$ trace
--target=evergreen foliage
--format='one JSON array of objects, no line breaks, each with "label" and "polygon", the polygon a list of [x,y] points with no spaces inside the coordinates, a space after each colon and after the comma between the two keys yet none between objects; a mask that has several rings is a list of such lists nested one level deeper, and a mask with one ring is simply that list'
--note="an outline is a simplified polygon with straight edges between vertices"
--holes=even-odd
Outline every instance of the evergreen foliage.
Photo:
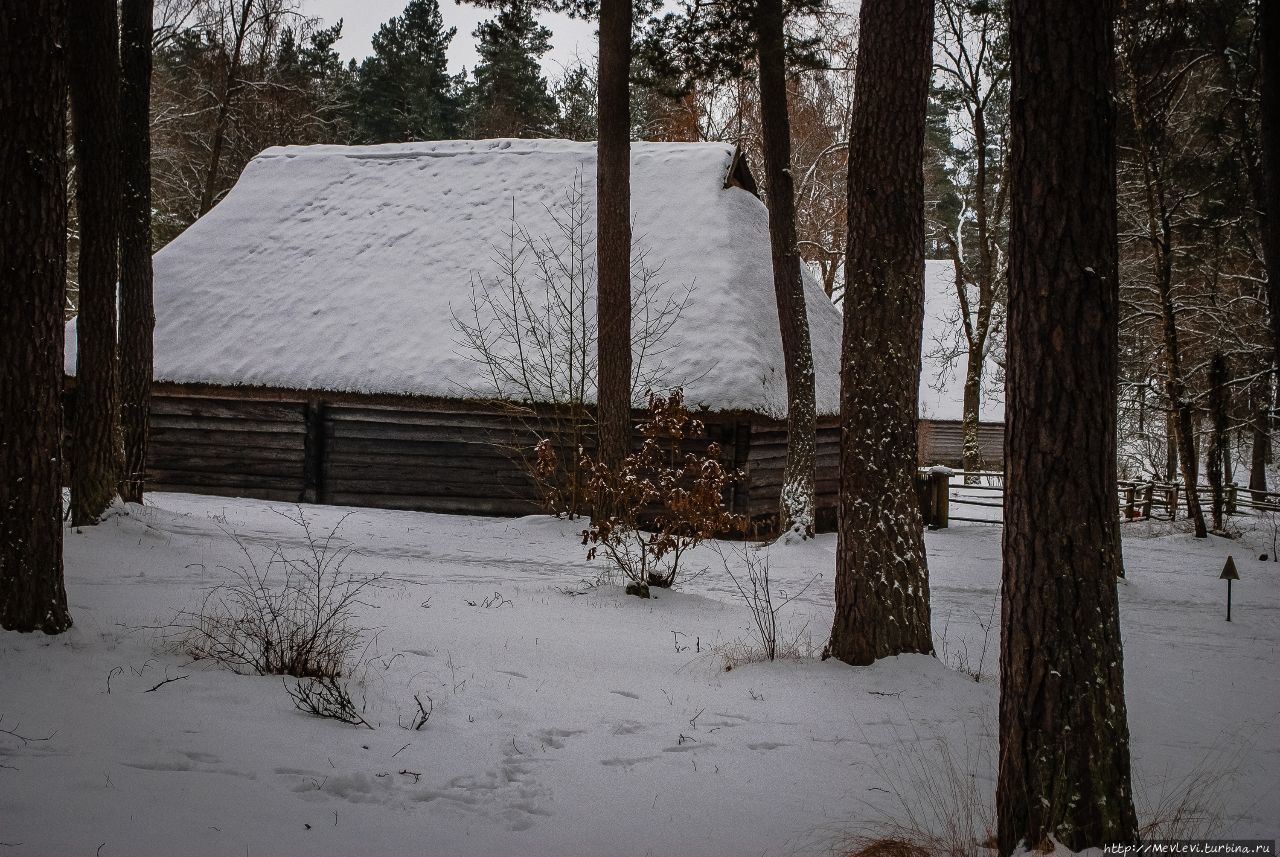
[{"label": "evergreen foliage", "polygon": [[567,70],[564,75],[554,88],[553,95],[557,105],[556,135],[562,138],[579,141],[595,140],[597,132],[597,99],[596,82],[590,69],[580,64]]},{"label": "evergreen foliage", "polygon": [[523,0],[513,0],[501,7],[496,18],[481,23],[474,31],[480,61],[473,71],[473,81],[465,89],[466,132],[476,138],[501,137],[546,137],[556,128],[558,116],[556,101],[548,91],[547,81],[541,74],[539,60],[550,48],[551,31],[536,20],[532,4]]},{"label": "evergreen foliage", "polygon": [[460,111],[457,80],[448,74],[446,50],[457,29],[444,27],[437,0],[410,0],[403,13],[384,24],[372,38],[373,55],[365,59],[359,69],[358,99],[354,114],[357,136],[361,142],[374,143],[455,138],[459,129]]}]

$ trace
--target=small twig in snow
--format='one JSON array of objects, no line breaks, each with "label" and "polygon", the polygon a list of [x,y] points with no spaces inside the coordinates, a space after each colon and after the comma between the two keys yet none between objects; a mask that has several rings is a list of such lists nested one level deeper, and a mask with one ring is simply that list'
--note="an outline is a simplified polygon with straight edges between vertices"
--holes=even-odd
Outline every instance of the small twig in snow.
[{"label": "small twig in snow", "polygon": [[[25,745],[35,742],[49,741],[57,734],[56,730],[48,736],[40,738],[35,738],[23,735],[17,732],[21,723],[17,723],[11,728],[5,728],[0,725],[0,733],[6,734],[19,740]],[[3,723],[3,717],[0,715],[0,724]]]},{"label": "small twig in snow", "polygon": [[148,693],[156,691],[161,687],[169,683],[186,679],[190,677],[189,675],[181,675],[179,676],[165,679],[143,692]]}]

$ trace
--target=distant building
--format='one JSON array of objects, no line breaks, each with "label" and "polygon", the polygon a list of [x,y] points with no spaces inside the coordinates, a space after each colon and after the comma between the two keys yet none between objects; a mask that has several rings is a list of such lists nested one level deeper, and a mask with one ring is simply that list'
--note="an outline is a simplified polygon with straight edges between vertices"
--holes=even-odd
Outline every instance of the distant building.
[{"label": "distant building", "polygon": [[[967,348],[960,325],[960,305],[955,289],[954,265],[946,260],[929,260],[926,264],[926,284],[922,371],[920,386],[920,459],[925,465],[942,464],[961,467],[963,454],[963,399],[967,354]],[[979,444],[987,469],[1000,470],[1003,465],[1004,396],[1003,368],[996,349],[990,349],[984,364],[979,429]],[[992,344],[1002,344],[1004,338],[992,336]]]}]

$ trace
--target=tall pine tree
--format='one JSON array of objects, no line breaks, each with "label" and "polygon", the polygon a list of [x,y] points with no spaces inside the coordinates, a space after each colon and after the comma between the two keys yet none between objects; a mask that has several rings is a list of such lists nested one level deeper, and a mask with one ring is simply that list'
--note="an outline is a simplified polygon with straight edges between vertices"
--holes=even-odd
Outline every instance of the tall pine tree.
[{"label": "tall pine tree", "polygon": [[67,266],[66,243],[66,13],[66,0],[23,0],[0,12],[0,128],[0,184],[7,196],[0,213],[0,469],[0,627],[14,631],[58,633],[72,626],[63,579],[61,462],[63,328],[63,296]]},{"label": "tall pine tree", "polygon": [[906,652],[932,653],[928,575],[920,507],[914,488],[917,454],[917,415],[924,299],[923,155],[933,32],[934,0],[862,0],[848,171],[848,239],[841,370],[841,478],[834,619],[828,654],[857,666]]},{"label": "tall pine tree", "polygon": [[152,69],[153,0],[123,0],[121,19],[122,90],[121,95],[123,190],[120,247],[120,346],[121,423],[124,442],[124,464],[120,481],[120,494],[126,501],[141,503],[143,499],[153,361],[154,306],[151,251],[150,92]]},{"label": "tall pine tree", "polygon": [[70,84],[72,123],[77,163],[76,198],[80,229],[77,382],[71,456],[71,519],[76,526],[94,524],[116,495],[123,454],[119,431],[119,388],[117,338],[117,283],[121,216],[120,85],[117,8],[114,0],[85,0],[69,18]]},{"label": "tall pine tree", "polygon": [[446,49],[456,32],[455,28],[445,28],[437,0],[410,0],[403,13],[383,24],[372,39],[373,54],[361,63],[353,120],[358,138],[365,143],[375,143],[454,138],[458,135],[460,115],[456,82],[447,72]]},{"label": "tall pine tree", "polygon": [[657,83],[682,79],[684,92],[692,92],[695,83],[748,79],[755,71],[759,92],[764,173],[775,289],[788,394],[788,447],[779,507],[781,530],[789,537],[810,538],[816,529],[816,398],[812,353],[798,243],[788,88],[794,68],[817,65],[816,40],[788,38],[784,29],[788,18],[813,13],[824,5],[823,0],[755,0],[736,4],[707,5],[685,2],[682,15],[671,13],[651,23],[638,57]]},{"label": "tall pine tree", "polygon": [[1011,200],[1005,499],[1003,553],[999,778],[996,792],[999,852],[1006,856],[1020,847],[1052,850],[1051,837],[1075,851],[1135,840],[1137,829],[1132,791],[1116,577],[1122,562],[1116,500],[1116,423],[1119,302],[1115,148],[1113,3],[1061,4],[1014,0],[1010,12],[1012,126],[1010,174]]},{"label": "tall pine tree", "polygon": [[541,137],[553,132],[557,118],[557,106],[541,73],[539,60],[550,48],[550,30],[538,22],[530,4],[522,0],[512,0],[500,8],[498,16],[479,25],[474,31],[480,61],[473,71],[474,81],[465,90],[466,134],[478,138],[501,137]]}]

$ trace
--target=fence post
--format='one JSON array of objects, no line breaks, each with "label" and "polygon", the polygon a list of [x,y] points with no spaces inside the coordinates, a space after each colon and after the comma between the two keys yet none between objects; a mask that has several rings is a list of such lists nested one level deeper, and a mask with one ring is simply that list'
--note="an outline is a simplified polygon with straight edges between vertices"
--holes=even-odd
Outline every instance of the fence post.
[{"label": "fence post", "polygon": [[926,529],[933,529],[933,513],[932,484],[929,473],[921,470],[916,472],[913,477],[913,484],[922,518],[922,522]]},{"label": "fence post", "polygon": [[1227,514],[1233,515],[1237,513],[1237,498],[1238,486],[1236,482],[1232,482],[1227,486],[1225,505],[1225,510]]},{"label": "fence post", "polygon": [[1136,489],[1133,484],[1129,484],[1124,487],[1125,509],[1125,520],[1133,520],[1135,517],[1135,509]]},{"label": "fence post", "polygon": [[940,468],[930,472],[930,480],[932,487],[933,526],[937,529],[947,528],[949,524],[949,486],[951,475],[951,470]]},{"label": "fence post", "polygon": [[1150,520],[1152,511],[1152,502],[1154,487],[1154,482],[1150,482],[1143,488],[1142,507],[1142,518]]}]

